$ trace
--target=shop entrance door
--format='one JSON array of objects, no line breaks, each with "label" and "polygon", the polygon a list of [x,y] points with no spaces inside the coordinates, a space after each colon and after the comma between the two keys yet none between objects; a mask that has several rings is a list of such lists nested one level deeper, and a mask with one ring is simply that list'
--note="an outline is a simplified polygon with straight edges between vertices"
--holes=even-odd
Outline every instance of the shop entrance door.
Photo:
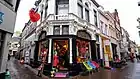
[{"label": "shop entrance door", "polygon": [[100,44],[98,44],[96,45],[97,49],[97,58],[99,61],[100,57]]},{"label": "shop entrance door", "polygon": [[59,71],[64,70],[68,70],[69,66],[69,56],[70,58],[69,53],[69,45],[68,40],[53,40],[53,67],[59,70]]}]

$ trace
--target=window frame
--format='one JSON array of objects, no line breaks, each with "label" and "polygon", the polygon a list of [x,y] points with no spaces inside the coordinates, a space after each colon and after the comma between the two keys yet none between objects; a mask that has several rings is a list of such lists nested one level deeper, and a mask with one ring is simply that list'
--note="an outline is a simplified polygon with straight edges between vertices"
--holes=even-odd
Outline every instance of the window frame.
[{"label": "window frame", "polygon": [[[60,26],[61,25],[57,25],[53,26],[53,35],[60,35],[60,29],[61,31]],[[55,28],[58,27],[59,29],[59,34],[55,33],[56,32]]]},{"label": "window frame", "polygon": [[45,8],[45,16],[43,17],[47,18],[47,17],[48,11],[47,13],[48,9],[48,5],[46,5]]},{"label": "window frame", "polygon": [[[89,10],[85,8],[85,19],[86,19],[86,21],[90,22],[90,15],[89,15]],[[86,14],[86,13],[88,13]],[[87,16],[86,15],[87,15]]]},{"label": "window frame", "polygon": [[[62,25],[62,35],[69,35],[69,25]],[[68,27],[67,28],[68,33],[64,33],[64,27]]]},{"label": "window frame", "polygon": [[94,8],[93,10],[94,14],[94,23],[97,28],[98,26],[98,21],[97,16],[97,12]]},{"label": "window frame", "polygon": [[[79,3],[77,3],[78,9],[78,16],[83,19],[83,6]],[[79,14],[79,7],[81,11],[80,16]]]},{"label": "window frame", "polygon": [[107,34],[108,36],[108,31],[107,33],[108,29],[107,30],[108,25],[106,24],[105,23],[105,28],[104,28],[106,36]]},{"label": "window frame", "polygon": [[103,34],[103,26],[104,22],[102,21],[100,21],[100,29]]}]

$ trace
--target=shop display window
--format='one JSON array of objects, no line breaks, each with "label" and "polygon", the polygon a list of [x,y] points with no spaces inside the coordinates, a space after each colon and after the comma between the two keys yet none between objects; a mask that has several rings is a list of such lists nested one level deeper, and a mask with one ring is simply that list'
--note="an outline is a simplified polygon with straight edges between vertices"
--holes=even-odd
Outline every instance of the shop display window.
[{"label": "shop display window", "polygon": [[76,43],[77,52],[77,56],[78,60],[77,62],[79,62],[79,63],[83,61],[85,61],[85,60],[90,58],[90,49],[89,48],[90,42],[86,41],[80,40],[77,39],[76,41],[77,45]]},{"label": "shop display window", "polygon": [[44,41],[43,41],[39,43],[39,55],[38,53],[39,57],[38,55],[39,58],[38,59],[39,61],[47,63],[48,62],[47,58],[48,60],[48,54],[49,46],[48,48],[49,44],[48,46],[48,40]]},{"label": "shop display window", "polygon": [[54,40],[53,43],[53,67],[58,68],[60,70],[66,68],[68,68],[69,60],[69,48],[68,43],[69,45],[68,40]]}]

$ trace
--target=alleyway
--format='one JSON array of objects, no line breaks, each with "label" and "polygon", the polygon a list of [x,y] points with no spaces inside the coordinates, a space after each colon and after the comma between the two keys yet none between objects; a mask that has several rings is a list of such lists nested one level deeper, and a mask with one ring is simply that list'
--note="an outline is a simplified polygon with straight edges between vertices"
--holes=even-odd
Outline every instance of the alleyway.
[{"label": "alleyway", "polygon": [[[107,70],[101,69],[100,72],[95,73],[92,75],[88,76],[84,76],[77,78],[80,79],[94,79],[92,78],[97,79],[139,79],[140,75],[140,63],[134,62],[136,63],[129,63],[129,65],[127,67],[122,70],[114,70],[116,69],[112,70]],[[12,79],[42,79],[38,77],[34,74],[34,73],[27,68],[26,68],[22,65],[21,65],[17,62],[18,61],[14,59],[10,59],[12,60],[8,62],[9,64],[9,68],[11,73]]]}]

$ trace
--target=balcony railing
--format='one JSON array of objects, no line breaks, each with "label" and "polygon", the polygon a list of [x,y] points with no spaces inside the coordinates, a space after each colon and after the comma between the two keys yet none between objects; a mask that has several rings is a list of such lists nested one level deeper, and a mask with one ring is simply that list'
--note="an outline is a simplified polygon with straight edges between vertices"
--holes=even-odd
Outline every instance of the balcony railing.
[{"label": "balcony railing", "polygon": [[[78,23],[79,24],[84,25],[82,26],[87,26],[87,27],[91,29],[89,30],[95,31],[93,30],[99,30],[99,28],[85,20],[84,20],[76,15],[72,13],[68,13],[68,14],[57,15],[51,14],[48,15],[47,18],[38,25],[37,25],[35,29],[37,28],[39,29],[35,32],[39,32],[42,28],[46,27],[46,23],[49,21],[54,20],[54,21],[63,20],[72,20]],[[99,31],[97,31],[97,32],[98,32]]]},{"label": "balcony railing", "polygon": [[65,15],[54,15],[54,20],[68,20],[69,18],[68,14],[63,14]]},{"label": "balcony railing", "polygon": [[[98,29],[95,25],[92,24],[85,20],[84,20],[76,15],[72,13],[68,13],[68,14],[57,15],[51,14],[49,16],[47,20],[46,18],[46,22],[48,20],[73,20],[79,23],[80,24],[93,28],[91,27],[94,27]],[[45,21],[44,20],[44,22],[45,22]]]}]

